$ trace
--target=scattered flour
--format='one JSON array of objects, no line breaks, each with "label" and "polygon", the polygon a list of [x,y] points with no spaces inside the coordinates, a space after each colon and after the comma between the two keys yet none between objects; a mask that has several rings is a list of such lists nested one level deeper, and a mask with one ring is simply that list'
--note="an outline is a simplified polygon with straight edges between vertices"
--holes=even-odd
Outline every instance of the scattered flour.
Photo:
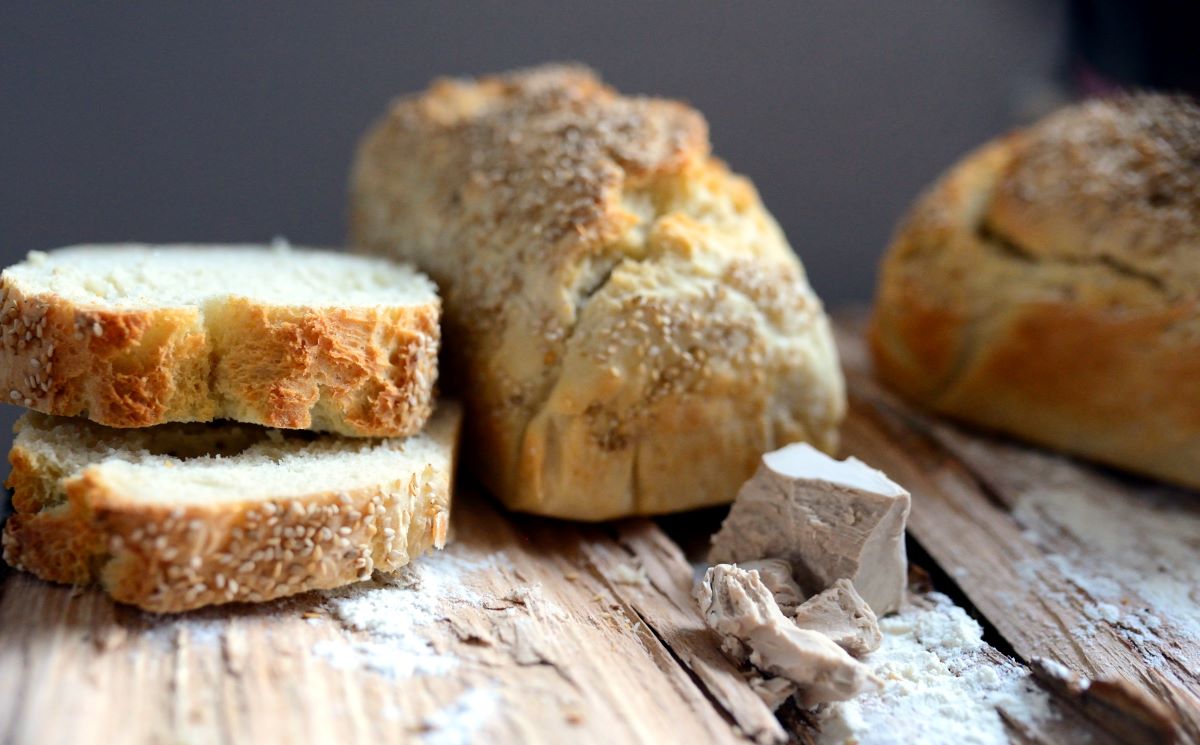
[{"label": "scattered flour", "polygon": [[1165,486],[1140,485],[1136,504],[1131,505],[1130,488],[1115,477],[1081,466],[1063,457],[1017,446],[983,443],[947,427],[937,427],[939,439],[970,463],[986,464],[981,470],[999,478],[1004,492],[1016,499],[1013,514],[1023,529],[1023,536],[1049,554],[1043,558],[1026,560],[1016,567],[1023,577],[1044,587],[1047,566],[1066,579],[1069,586],[1059,585],[1050,591],[1062,602],[1080,606],[1087,618],[1069,631],[1075,635],[1091,635],[1109,629],[1137,649],[1147,664],[1189,670],[1200,666],[1200,656],[1170,640],[1200,638],[1200,507],[1195,494]]},{"label": "scattered flour", "polygon": [[[1178,638],[1200,638],[1200,541],[1200,513],[1181,495],[1172,492],[1148,493],[1136,512],[1129,509],[1126,497],[1116,494],[1108,483],[1097,475],[1084,490],[1078,485],[1078,469],[1070,469],[1074,478],[1068,478],[1064,466],[1047,458],[1048,463],[1038,483],[1026,485],[1013,513],[1019,522],[1057,525],[1075,541],[1055,543],[1056,552],[1039,561],[1025,561],[1017,567],[1024,577],[1036,575],[1044,564],[1049,564],[1074,587],[1063,591],[1072,593],[1089,620],[1073,631],[1086,634],[1096,633],[1095,623],[1106,624],[1136,648],[1150,665],[1163,665],[1165,654],[1177,657],[1184,652],[1174,647],[1165,650],[1158,631],[1165,623]],[[1184,668],[1200,664],[1200,659],[1179,659]]]},{"label": "scattered flour", "polygon": [[896,615],[880,619],[883,645],[863,661],[885,682],[881,691],[865,693],[852,700],[828,705],[820,710],[821,743],[894,744],[917,742],[930,744],[1005,745],[1011,740],[997,708],[1019,721],[1032,723],[1052,717],[1046,694],[1028,680],[1028,672],[1013,664],[1004,664],[984,655],[981,626],[947,598],[931,592],[928,607],[908,607]]},{"label": "scattered flour", "polygon": [[367,633],[368,640],[339,639],[322,641],[314,645],[312,652],[340,668],[361,668],[395,679],[448,674],[459,665],[458,658],[434,648],[420,632],[421,628],[441,620],[446,604],[481,605],[487,600],[463,581],[467,576],[495,568],[503,558],[487,555],[471,556],[452,549],[423,557],[393,574],[378,574],[369,581],[328,592],[324,604],[327,610],[346,627]]},{"label": "scattered flour", "polygon": [[495,689],[487,688],[473,688],[464,693],[447,707],[427,717],[425,721],[426,731],[422,733],[421,741],[427,745],[467,745],[478,740],[477,735],[498,710],[501,701],[499,693]]},{"label": "scattered flour", "polygon": [[458,659],[437,652],[425,640],[415,637],[400,637],[381,642],[374,641],[358,642],[343,640],[327,640],[318,642],[311,647],[313,654],[326,660],[335,667],[341,669],[364,669],[392,679],[401,680],[417,676],[440,676],[448,674],[458,666]]}]

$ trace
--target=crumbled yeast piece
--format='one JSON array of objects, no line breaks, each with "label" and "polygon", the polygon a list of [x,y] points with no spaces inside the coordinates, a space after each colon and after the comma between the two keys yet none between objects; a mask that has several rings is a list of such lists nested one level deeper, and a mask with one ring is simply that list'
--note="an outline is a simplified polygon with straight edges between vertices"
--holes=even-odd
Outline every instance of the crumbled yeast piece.
[{"label": "crumbled yeast piece", "polygon": [[740,563],[772,557],[787,561],[800,585],[810,591],[829,587],[836,579],[847,578],[873,611],[880,616],[898,609],[906,589],[907,567],[903,533],[910,506],[910,494],[880,472],[853,458],[840,462],[805,444],[793,444],[763,456],[759,470],[742,488],[719,532],[714,536],[709,563]]},{"label": "crumbled yeast piece", "polygon": [[869,686],[878,686],[879,682],[865,666],[820,632],[800,628],[781,612],[771,592],[762,581],[758,572],[731,565],[711,566],[695,591],[705,623],[722,637],[722,647],[740,661],[746,661],[762,672],[787,679],[797,686],[796,698],[805,706],[850,699]]},{"label": "crumbled yeast piece", "polygon": [[777,710],[780,706],[796,693],[797,687],[795,683],[782,677],[764,676],[755,675],[749,679],[748,684],[758,697],[773,711]]},{"label": "crumbled yeast piece", "polygon": [[793,622],[801,628],[822,633],[837,645],[856,657],[861,657],[878,649],[882,641],[882,636],[876,615],[861,597],[850,582],[840,578],[824,591],[810,598],[797,607],[792,615]]},{"label": "crumbled yeast piece", "polygon": [[748,571],[757,571],[760,579],[772,594],[783,615],[790,617],[805,600],[807,596],[794,579],[791,565],[783,559],[760,559],[762,560],[740,562],[737,566]]}]

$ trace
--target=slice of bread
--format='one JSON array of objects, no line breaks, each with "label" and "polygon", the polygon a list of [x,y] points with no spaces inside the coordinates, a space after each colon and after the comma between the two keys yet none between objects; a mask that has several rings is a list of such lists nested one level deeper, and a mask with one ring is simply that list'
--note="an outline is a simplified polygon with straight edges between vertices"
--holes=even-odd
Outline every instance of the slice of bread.
[{"label": "slice of bread", "polygon": [[461,416],[458,405],[444,401],[423,431],[407,438],[363,439],[240,425],[170,424],[139,430],[114,430],[83,420],[28,413],[18,421],[16,442],[10,454],[14,512],[3,530],[4,560],[49,581],[80,584],[100,583],[115,599],[157,612],[173,612],[234,601],[261,601],[315,589],[331,588],[371,576],[372,570],[391,571],[446,541],[455,451]]},{"label": "slice of bread", "polygon": [[209,421],[222,418],[276,427],[327,431],[353,436],[398,436],[417,432],[431,413],[439,343],[440,302],[433,283],[411,268],[387,261],[324,251],[294,250],[281,243],[274,246],[82,246],[36,253],[0,274],[0,399],[45,413],[84,417],[112,427],[145,427],[167,422]]}]

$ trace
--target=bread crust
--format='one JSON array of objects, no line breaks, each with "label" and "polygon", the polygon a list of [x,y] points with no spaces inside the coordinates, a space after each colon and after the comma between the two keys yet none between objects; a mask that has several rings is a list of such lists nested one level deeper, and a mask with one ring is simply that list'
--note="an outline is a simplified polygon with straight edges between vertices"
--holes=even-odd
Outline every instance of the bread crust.
[{"label": "bread crust", "polygon": [[49,581],[81,585],[100,584],[115,600],[161,614],[232,602],[258,602],[317,589],[328,589],[368,578],[374,570],[393,571],[429,550],[443,548],[447,538],[457,437],[462,415],[457,405],[443,402],[430,425],[434,437],[450,452],[449,469],[421,468],[394,481],[354,490],[283,495],[271,499],[171,506],[134,501],[103,477],[103,471],[93,465],[73,474],[62,474],[55,464],[16,444],[10,454],[11,472],[6,486],[14,490],[14,511],[3,528],[3,553],[6,563]]},{"label": "bread crust", "polygon": [[583,68],[551,66],[473,80],[440,80],[423,94],[399,100],[362,141],[351,179],[351,243],[368,251],[410,260],[437,281],[445,299],[446,373],[467,402],[473,466],[491,490],[513,509],[584,520],[675,511],[731,501],[763,452],[800,439],[832,450],[844,408],[843,384],[826,317],[787,241],[749,183],[710,155],[706,124],[699,113],[678,102],[620,96]]},{"label": "bread crust", "polygon": [[353,309],[281,307],[237,297],[205,308],[165,308],[121,310],[81,306],[57,294],[27,293],[7,274],[0,276],[0,392],[8,402],[48,414],[84,417],[113,428],[144,427],[162,423],[229,419],[275,427],[327,431],[350,436],[401,436],[417,432],[432,412],[440,336],[438,299],[420,305]]},{"label": "bread crust", "polygon": [[1049,447],[1188,486],[1200,488],[1200,261],[1200,107],[1181,99],[1147,96],[1080,105],[997,141],[968,156],[918,201],[896,236],[883,263],[870,336],[878,376],[899,392],[937,411]]}]

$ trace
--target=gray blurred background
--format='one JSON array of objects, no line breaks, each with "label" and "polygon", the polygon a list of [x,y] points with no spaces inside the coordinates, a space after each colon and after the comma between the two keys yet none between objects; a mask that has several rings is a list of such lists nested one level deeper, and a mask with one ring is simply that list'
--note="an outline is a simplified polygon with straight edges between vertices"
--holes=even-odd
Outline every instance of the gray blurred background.
[{"label": "gray blurred background", "polygon": [[[79,4],[3,3],[0,11],[0,260],[7,266],[30,250],[91,241],[263,241],[280,234],[298,243],[336,244],[343,238],[346,171],[357,138],[392,96],[424,87],[433,76],[481,73],[556,59],[590,63],[621,90],[684,98],[708,115],[716,153],[753,178],[808,268],[814,286],[830,306],[866,301],[872,292],[875,265],[894,223],[917,192],[963,152],[1048,106],[1064,56],[1064,4],[1047,0],[583,3],[547,2],[332,3],[211,1],[203,3]],[[4,432],[19,410],[5,405],[0,422]]]}]

